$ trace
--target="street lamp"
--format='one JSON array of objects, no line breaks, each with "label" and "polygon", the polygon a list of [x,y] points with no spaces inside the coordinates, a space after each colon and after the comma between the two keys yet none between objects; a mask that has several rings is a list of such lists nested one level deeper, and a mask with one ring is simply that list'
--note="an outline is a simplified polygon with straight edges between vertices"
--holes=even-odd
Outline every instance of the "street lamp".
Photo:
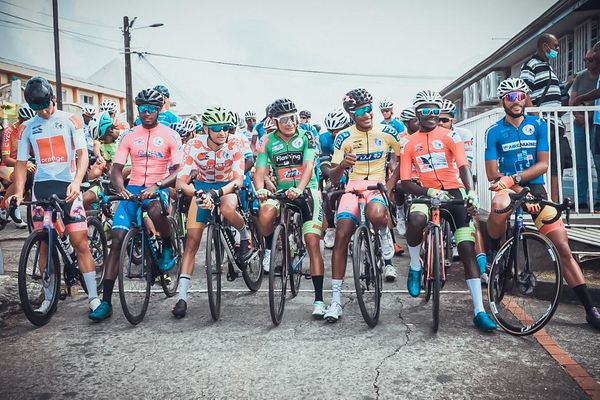
[{"label": "street lamp", "polygon": [[133,105],[132,82],[131,62],[130,55],[131,54],[130,43],[131,36],[130,31],[136,29],[153,28],[163,26],[163,23],[156,23],[146,26],[132,28],[137,17],[134,17],[130,22],[128,16],[123,16],[123,26],[122,31],[124,36],[125,72],[126,98],[126,104],[127,122],[133,127]]}]

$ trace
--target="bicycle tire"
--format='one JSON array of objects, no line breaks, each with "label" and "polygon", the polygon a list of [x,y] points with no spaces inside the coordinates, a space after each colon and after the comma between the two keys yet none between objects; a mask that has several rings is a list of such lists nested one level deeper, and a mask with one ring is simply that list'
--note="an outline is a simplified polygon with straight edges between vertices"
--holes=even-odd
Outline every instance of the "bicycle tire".
[{"label": "bicycle tire", "polygon": [[443,223],[444,245],[443,250],[444,248],[444,261],[449,267],[452,263],[453,259],[452,231],[451,226],[449,222],[443,219]]},{"label": "bicycle tire", "polygon": [[163,291],[167,297],[171,297],[175,295],[177,291],[181,267],[182,257],[183,251],[175,219],[171,216],[167,216],[171,234],[172,241],[173,255],[175,262],[173,268],[166,273],[160,273],[160,280]]},{"label": "bicycle tire", "polygon": [[[301,254],[301,248],[306,252],[304,248],[302,230],[302,223],[300,214],[294,213],[292,220],[291,229],[287,229],[291,234],[290,241],[293,240],[296,246],[296,254],[289,256],[289,268],[290,286],[292,298],[297,296],[299,292],[301,282],[303,275],[303,262],[306,254]],[[288,243],[288,250],[290,249],[289,242]],[[293,265],[299,263],[295,266]]]},{"label": "bicycle tire", "polygon": [[222,274],[223,252],[219,230],[212,223],[208,225],[206,240],[206,263],[207,289],[209,303],[209,307],[212,319],[216,321],[220,318],[221,306],[221,292]]},{"label": "bicycle tire", "polygon": [[[563,271],[559,256],[555,246],[548,238],[536,231],[524,231],[519,234],[519,240],[515,242],[514,236],[509,238],[500,249],[493,260],[489,275],[490,279],[488,285],[488,299],[492,315],[497,324],[505,331],[511,335],[520,336],[530,335],[540,330],[550,321],[558,307],[562,290]],[[536,257],[535,264],[538,268],[541,265],[549,265],[546,270],[554,273],[555,277],[545,284],[546,288],[544,297],[550,300],[539,300],[550,304],[540,306],[540,310],[546,310],[537,318],[532,318],[526,309],[505,299],[510,289],[515,289],[511,283],[514,273],[514,261],[519,255],[515,249],[523,247],[525,258],[529,258],[528,251],[528,245],[536,242],[540,244],[538,245],[550,254],[547,260],[541,260],[540,256]],[[517,263],[517,274],[521,271],[519,263]],[[533,287],[535,292],[536,283]],[[508,259],[503,258],[508,255]],[[537,298],[535,294],[532,298]]]},{"label": "bicycle tire", "polygon": [[432,286],[432,296],[433,332],[436,334],[439,328],[440,310],[440,300],[441,278],[441,270],[444,266],[442,265],[444,261],[440,256],[442,250],[440,246],[441,245],[440,241],[441,231],[439,227],[435,226],[432,229],[432,236],[433,242],[431,247],[432,255],[432,268],[433,272],[432,277],[433,277]]},{"label": "bicycle tire", "polygon": [[[37,273],[38,278],[36,280],[36,271],[38,271],[39,249],[42,243],[48,244],[48,232],[45,230],[36,230],[27,238],[23,245],[19,261],[18,278],[18,288],[21,307],[26,317],[33,325],[42,326],[48,323],[56,310],[59,296],[60,278],[60,262],[57,248],[53,247],[52,260],[56,267],[53,272],[54,278],[54,288],[48,311],[44,314],[36,312],[35,307],[41,304],[41,296],[43,292],[43,284],[34,281],[41,281],[41,275]],[[28,264],[29,256],[32,251],[34,252],[34,266],[33,264],[30,272],[28,269]],[[35,296],[32,303],[30,292]],[[28,276],[31,277],[32,283],[28,283]]]},{"label": "bicycle tire", "polygon": [[428,277],[428,273],[430,261],[429,246],[431,234],[431,231],[427,231],[422,246],[422,259],[423,263],[422,268],[422,287],[426,293],[424,298],[426,303],[431,299],[432,287],[432,281]]},{"label": "bicycle tire", "polygon": [[94,262],[95,267],[97,288],[99,291],[102,287],[104,276],[104,267],[108,254],[108,249],[107,240],[104,232],[104,228],[100,219],[96,217],[87,217],[88,233],[88,241]]},{"label": "bicycle tire", "polygon": [[[373,243],[369,241],[368,227],[364,225],[358,227],[353,236],[353,270],[355,289],[360,310],[364,320],[371,329],[377,325],[380,313],[380,304],[382,279],[381,272],[377,264],[373,247]],[[370,293],[373,297],[373,305],[372,310],[367,307],[367,302],[365,298],[365,293]]]},{"label": "bicycle tire", "polygon": [[[281,323],[285,307],[287,284],[287,279],[289,268],[288,256],[289,252],[287,242],[285,239],[286,231],[283,225],[278,225],[275,230],[273,236],[269,274],[269,308],[272,322],[276,327]],[[277,290],[278,286],[282,289]]]},{"label": "bicycle tire", "polygon": [[27,227],[30,234],[34,231],[32,211],[32,204],[27,204],[26,209]]},{"label": "bicycle tire", "polygon": [[262,236],[258,230],[256,220],[251,216],[247,221],[251,237],[251,241],[254,253],[250,259],[246,262],[246,266],[242,271],[243,280],[250,291],[255,292],[259,290],[261,286],[264,272],[263,271],[264,245],[264,241]]},{"label": "bicycle tire", "polygon": [[[136,325],[143,320],[148,307],[150,296],[150,291],[153,279],[150,265],[151,261],[148,252],[150,251],[145,243],[141,243],[142,239],[142,234],[138,228],[131,228],[124,237],[120,251],[118,280],[119,292],[119,296],[123,312],[126,318],[131,324]],[[134,299],[141,298],[141,306],[136,310],[134,307]],[[140,255],[134,254],[139,248],[143,248],[143,252]],[[136,289],[138,285],[140,289]]]}]

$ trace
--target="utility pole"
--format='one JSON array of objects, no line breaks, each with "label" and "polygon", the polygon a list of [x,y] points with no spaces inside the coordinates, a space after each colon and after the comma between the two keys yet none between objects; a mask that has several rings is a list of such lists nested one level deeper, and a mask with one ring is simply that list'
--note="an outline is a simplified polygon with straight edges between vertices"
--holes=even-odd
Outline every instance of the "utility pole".
[{"label": "utility pole", "polygon": [[56,88],[57,108],[62,111],[62,90],[61,67],[60,58],[59,35],[59,27],[58,4],[58,0],[52,0],[53,10],[53,26],[54,40],[55,62],[55,74]]},{"label": "utility pole", "polygon": [[130,24],[128,16],[124,16],[123,19],[124,50],[125,56],[125,74],[126,96],[126,106],[127,122],[133,127],[133,105],[132,82],[131,61],[130,38],[130,29],[136,19],[134,18]]}]

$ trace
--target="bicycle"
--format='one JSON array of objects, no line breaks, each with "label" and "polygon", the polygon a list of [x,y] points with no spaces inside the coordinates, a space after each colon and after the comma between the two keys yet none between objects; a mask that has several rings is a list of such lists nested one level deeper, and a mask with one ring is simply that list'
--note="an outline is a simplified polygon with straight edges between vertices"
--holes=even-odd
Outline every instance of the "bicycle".
[{"label": "bicycle", "polygon": [[[303,262],[307,254],[303,239],[301,211],[296,204],[286,196],[285,191],[272,193],[269,197],[280,202],[280,213],[279,222],[274,229],[269,274],[269,306],[271,319],[274,325],[278,326],[281,322],[284,312],[287,293],[287,282],[289,278],[293,298],[298,294],[302,276],[310,277],[303,269]],[[302,199],[303,195],[296,200]]]},{"label": "bicycle", "polygon": [[[207,279],[207,289],[210,313],[213,320],[217,321],[220,317],[222,290],[222,277],[224,260],[227,255],[228,269],[226,277],[228,281],[234,281],[239,275],[236,268],[242,272],[243,279],[250,291],[255,292],[260,288],[263,276],[262,262],[264,255],[264,244],[263,239],[259,234],[256,223],[248,210],[241,209],[240,190],[236,185],[234,191],[238,199],[238,210],[250,232],[250,241],[253,248],[251,255],[245,260],[240,261],[235,255],[235,238],[230,226],[226,221],[222,220],[219,208],[220,198],[213,198],[214,205],[209,216],[207,224],[205,264]],[[197,192],[196,197],[203,200],[204,192]]]},{"label": "bicycle", "polygon": [[559,255],[554,245],[547,237],[535,230],[526,230],[523,219],[523,203],[537,204],[541,207],[547,206],[555,208],[556,214],[552,219],[541,221],[545,224],[550,224],[561,218],[561,214],[565,211],[567,223],[569,219],[571,201],[567,197],[561,205],[545,200],[538,196],[531,196],[529,187],[524,187],[520,193],[510,193],[511,204],[504,209],[492,211],[499,213],[504,213],[514,209],[514,222],[511,231],[510,218],[507,222],[507,241],[503,244],[493,260],[489,274],[488,299],[494,320],[508,333],[517,336],[530,335],[540,330],[550,321],[558,306],[562,289],[563,270]]},{"label": "bicycle", "polygon": [[[61,206],[67,203],[61,198],[54,194],[48,199],[22,203],[31,207],[36,216],[43,215],[43,229],[35,230],[28,236],[23,246],[19,260],[18,281],[18,287],[21,306],[25,315],[31,323],[37,326],[42,326],[48,323],[56,310],[59,297],[63,299],[71,295],[71,288],[78,281],[87,294],[87,288],[83,276],[78,266],[78,260],[69,238],[65,231],[64,218],[64,211]],[[100,288],[104,269],[103,261],[100,265],[96,264],[97,284]],[[60,291],[61,273],[67,288],[65,296],[61,296]],[[44,311],[40,311],[43,300],[48,300],[51,305]],[[92,230],[103,229],[92,224]],[[43,214],[39,211],[43,207]]]},{"label": "bicycle", "polygon": [[[175,265],[168,273],[160,272],[159,263],[162,253],[162,242],[161,238],[151,234],[144,222],[143,214],[147,209],[147,204],[143,204],[145,200],[159,199],[163,216],[168,212],[158,193],[154,193],[148,199],[142,199],[137,195],[125,198],[118,195],[105,197],[104,202],[109,203],[115,201],[128,201],[137,203],[138,205],[133,225],[124,238],[120,251],[118,278],[119,296],[125,317],[131,324],[136,325],[143,320],[148,307],[152,287],[158,279],[166,296],[171,297],[176,293],[181,265],[181,249],[177,240],[172,240],[173,257],[175,258]],[[175,238],[176,233],[175,222],[171,216],[167,216],[172,238]]]},{"label": "bicycle", "polygon": [[425,289],[425,303],[432,299],[432,304],[433,324],[432,329],[435,334],[439,328],[440,292],[446,281],[446,254],[445,237],[446,233],[443,227],[440,211],[442,207],[450,205],[466,205],[465,199],[457,199],[443,200],[436,198],[417,197],[410,199],[408,206],[410,210],[410,204],[424,204],[428,206],[430,210],[431,216],[423,232],[424,238],[422,248],[424,273],[422,280],[422,285]]}]

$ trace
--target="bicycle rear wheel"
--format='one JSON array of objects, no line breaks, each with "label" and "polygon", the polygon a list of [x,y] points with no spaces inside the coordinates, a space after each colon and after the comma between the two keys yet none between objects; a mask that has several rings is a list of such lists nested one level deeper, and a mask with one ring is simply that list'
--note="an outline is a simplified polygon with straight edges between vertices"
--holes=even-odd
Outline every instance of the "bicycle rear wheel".
[{"label": "bicycle rear wheel", "polygon": [[126,234],[121,247],[120,255],[118,281],[119,289],[119,296],[124,315],[131,324],[135,325],[141,322],[144,317],[148,307],[150,296],[150,290],[152,283],[152,274],[150,264],[149,250],[145,243],[142,242],[142,235],[138,228],[132,228]]},{"label": "bicycle rear wheel", "polygon": [[[290,285],[292,297],[295,297],[299,293],[301,281],[303,276],[303,264],[306,253],[303,242],[302,227],[301,217],[299,213],[294,213],[290,226],[288,230],[289,234],[288,249],[290,249],[290,253],[289,257],[290,263],[289,267]],[[294,254],[291,254],[292,245],[295,250]]]},{"label": "bicycle rear wheel", "polygon": [[241,272],[245,283],[250,291],[255,292],[260,289],[263,277],[264,240],[258,231],[256,222],[253,217],[250,217],[248,225],[251,237],[251,241],[253,249],[253,253],[250,259],[246,263],[246,268]]},{"label": "bicycle rear wheel", "polygon": [[537,232],[527,231],[520,233],[517,241],[512,237],[501,247],[493,261],[490,271],[490,280],[488,284],[488,298],[492,315],[498,324],[508,333],[519,336],[532,334],[543,328],[552,317],[558,306],[562,287],[562,269],[556,249],[550,240]]},{"label": "bicycle rear wheel", "polygon": [[271,318],[274,325],[278,326],[281,322],[285,306],[287,285],[288,273],[288,258],[289,252],[286,240],[285,230],[283,225],[278,225],[274,232],[271,253],[271,260],[269,274],[269,306]]},{"label": "bicycle rear wheel", "polygon": [[[44,230],[36,230],[26,240],[21,251],[18,274],[18,287],[21,306],[25,315],[30,322],[37,326],[42,326],[48,323],[56,309],[59,296],[60,276],[60,264],[57,249],[53,246],[51,261],[49,267],[47,258],[48,240],[48,232]],[[40,308],[44,300],[49,300],[49,307]]]},{"label": "bicycle rear wheel", "polygon": [[87,217],[88,233],[88,241],[95,267],[97,289],[101,289],[104,276],[104,267],[108,252],[107,242],[102,223],[97,217]]},{"label": "bicycle rear wheel", "polygon": [[177,227],[175,220],[172,216],[168,216],[167,219],[169,223],[172,241],[173,256],[175,260],[175,264],[171,270],[165,273],[161,273],[160,280],[163,291],[167,297],[171,297],[176,294],[180,272],[183,250]]},{"label": "bicycle rear wheel", "polygon": [[441,232],[439,227],[435,226],[432,230],[432,234],[431,239],[432,239],[430,251],[431,251],[432,282],[432,296],[433,330],[435,334],[439,328],[440,291],[441,287],[441,270],[444,266],[444,261],[441,257],[442,248],[440,247],[441,243],[440,239]]},{"label": "bicycle rear wheel", "polygon": [[210,312],[213,320],[216,321],[220,318],[221,302],[221,291],[222,269],[224,254],[220,237],[220,232],[213,223],[208,225],[206,240],[206,263],[207,289]]},{"label": "bicycle rear wheel", "polygon": [[358,302],[363,318],[369,327],[373,328],[377,325],[380,312],[380,304],[382,281],[381,269],[376,258],[372,243],[368,234],[368,227],[363,225],[358,227],[353,237],[353,271],[355,287]]}]

